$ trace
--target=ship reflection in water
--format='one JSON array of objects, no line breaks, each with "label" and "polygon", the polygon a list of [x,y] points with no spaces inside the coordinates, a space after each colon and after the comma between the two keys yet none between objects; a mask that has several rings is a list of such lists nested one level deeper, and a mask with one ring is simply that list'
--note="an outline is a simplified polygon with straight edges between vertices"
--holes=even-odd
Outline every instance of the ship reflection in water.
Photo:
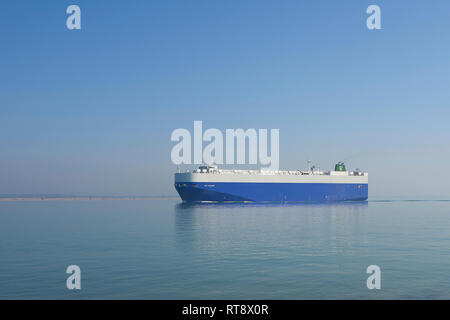
[{"label": "ship reflection in water", "polygon": [[[252,297],[281,299],[318,298],[322,295],[335,298],[340,298],[340,293],[346,286],[352,290],[361,290],[363,284],[359,279],[364,276],[368,253],[367,244],[368,202],[335,202],[318,204],[311,203],[295,204],[222,204],[215,203],[196,204],[182,203],[175,205],[176,246],[180,252],[189,253],[190,260],[195,262],[187,267],[202,272],[203,284],[216,283],[217,296],[226,297],[248,298]],[[354,263],[363,258],[364,262]],[[248,291],[254,292],[249,296]]]},{"label": "ship reflection in water", "polygon": [[[450,241],[449,201],[379,201],[288,204],[185,204],[173,199],[158,200],[38,201],[0,202],[0,249],[2,261],[0,265],[0,298],[38,298],[45,299],[74,298],[74,292],[66,289],[64,275],[68,264],[78,264],[84,275],[82,289],[76,293],[76,298],[95,299],[135,298],[140,299],[428,299],[434,298],[449,299]],[[370,264],[381,267],[381,290],[367,290],[367,268]]]},{"label": "ship reflection in water", "polygon": [[[196,285],[209,292],[209,297],[223,298],[262,299],[422,299],[449,298],[450,281],[447,276],[450,260],[447,250],[450,244],[449,230],[448,201],[373,201],[367,202],[345,202],[266,205],[262,204],[189,204],[183,203],[175,205],[175,243],[177,252],[185,256],[185,268],[191,270],[191,277],[197,278]],[[366,270],[369,265],[377,265],[381,268],[382,290],[368,290],[366,284],[368,276]]]},{"label": "ship reflection in water", "polygon": [[[230,258],[239,256],[258,259],[276,259],[281,262],[285,259],[287,264],[294,257],[322,257],[342,254],[365,253],[367,240],[366,238],[368,206],[367,202],[340,202],[316,204],[312,203],[292,204],[252,204],[234,203],[230,204],[210,203],[180,203],[175,205],[175,220],[177,245],[184,249],[195,249],[213,257],[217,255],[228,256]],[[301,263],[309,263],[304,259]]]}]

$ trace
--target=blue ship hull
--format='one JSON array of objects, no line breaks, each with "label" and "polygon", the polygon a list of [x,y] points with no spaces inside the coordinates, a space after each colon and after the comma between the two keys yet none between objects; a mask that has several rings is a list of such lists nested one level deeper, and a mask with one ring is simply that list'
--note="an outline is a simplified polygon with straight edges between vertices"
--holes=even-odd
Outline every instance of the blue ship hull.
[{"label": "blue ship hull", "polygon": [[202,202],[206,201],[219,202],[311,202],[344,201],[360,201],[367,200],[368,196],[368,184],[342,183],[244,183],[240,182],[200,183],[184,182],[186,183],[176,183],[175,188],[184,202]]}]

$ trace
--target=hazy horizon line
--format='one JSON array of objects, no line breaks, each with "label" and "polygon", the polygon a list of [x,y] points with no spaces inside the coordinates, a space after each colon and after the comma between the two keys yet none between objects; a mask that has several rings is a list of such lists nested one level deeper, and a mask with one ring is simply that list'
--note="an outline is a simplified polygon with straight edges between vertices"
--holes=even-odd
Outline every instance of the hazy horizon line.
[{"label": "hazy horizon line", "polygon": [[[52,194],[26,193],[22,194],[18,193],[14,193],[10,194],[0,194],[0,201],[32,201],[70,200],[150,200],[179,199],[179,196],[175,194],[169,195],[90,195],[62,194]],[[372,196],[366,201],[371,202],[399,202],[430,201],[435,201],[450,202],[450,196],[444,196],[440,197],[436,196],[432,197],[428,196],[415,197],[399,196]]]}]

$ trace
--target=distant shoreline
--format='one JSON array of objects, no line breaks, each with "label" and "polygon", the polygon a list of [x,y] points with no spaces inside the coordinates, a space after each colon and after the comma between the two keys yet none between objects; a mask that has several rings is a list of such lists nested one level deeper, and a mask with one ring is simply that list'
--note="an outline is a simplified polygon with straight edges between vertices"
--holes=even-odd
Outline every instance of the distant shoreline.
[{"label": "distant shoreline", "polygon": [[125,196],[121,197],[109,196],[67,196],[63,197],[41,196],[33,196],[31,197],[0,197],[0,202],[5,201],[3,202],[20,201],[84,201],[115,200],[175,200],[179,197],[171,196],[150,196],[146,197],[140,196]]}]

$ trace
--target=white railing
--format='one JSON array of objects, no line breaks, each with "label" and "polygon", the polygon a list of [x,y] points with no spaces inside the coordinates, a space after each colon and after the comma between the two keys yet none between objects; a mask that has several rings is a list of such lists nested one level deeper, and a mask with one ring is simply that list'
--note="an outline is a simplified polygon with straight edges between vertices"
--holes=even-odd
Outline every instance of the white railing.
[{"label": "white railing", "polygon": [[248,175],[329,175],[329,172],[318,171],[312,172],[303,171],[297,170],[278,170],[274,171],[268,170],[236,170],[224,169],[208,170],[204,170],[197,169],[193,171],[193,173],[210,174],[225,174]]},{"label": "white railing", "polygon": [[[269,170],[245,170],[223,169],[208,169],[210,170],[202,169],[195,169],[192,173],[209,174],[224,174],[247,175],[331,175],[330,171],[312,171],[312,172],[296,170],[277,170],[273,171]],[[366,176],[369,174],[365,172],[355,171],[349,171],[351,172],[346,172],[348,176]],[[189,174],[189,171],[185,172]]]}]

